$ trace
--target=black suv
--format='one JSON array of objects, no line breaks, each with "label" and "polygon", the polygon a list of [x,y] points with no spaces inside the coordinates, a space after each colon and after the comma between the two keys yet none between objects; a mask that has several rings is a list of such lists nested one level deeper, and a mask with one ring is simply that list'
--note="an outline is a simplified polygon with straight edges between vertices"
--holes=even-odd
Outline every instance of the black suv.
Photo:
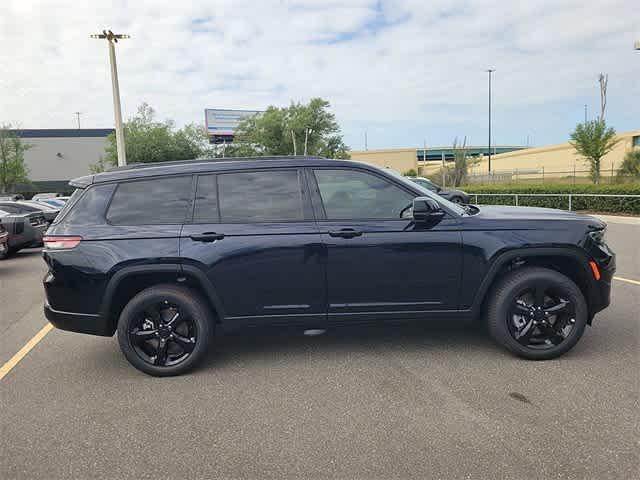
[{"label": "black suv", "polygon": [[121,350],[133,366],[152,375],[175,375],[189,370],[203,359],[217,326],[227,329],[247,325],[283,324],[322,329],[329,325],[431,319],[484,319],[493,337],[511,352],[529,359],[551,359],[572,349],[596,313],[608,305],[616,258],[604,241],[605,224],[595,218],[553,209],[456,205],[390,171],[351,161],[298,157],[164,163],[130,167],[72,180],[77,190],[46,234],[44,256],[49,269],[44,279],[46,316],[57,328],[111,337],[117,330]]}]

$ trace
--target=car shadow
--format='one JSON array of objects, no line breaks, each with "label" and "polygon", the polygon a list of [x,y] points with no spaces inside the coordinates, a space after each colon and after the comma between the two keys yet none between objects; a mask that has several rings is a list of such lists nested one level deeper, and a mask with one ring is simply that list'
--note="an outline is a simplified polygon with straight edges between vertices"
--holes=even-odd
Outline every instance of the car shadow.
[{"label": "car shadow", "polygon": [[278,355],[292,356],[312,354],[323,355],[339,355],[344,352],[350,352],[364,349],[394,351],[425,351],[425,349],[446,350],[454,350],[471,348],[498,351],[484,330],[477,323],[465,321],[454,321],[448,320],[389,324],[330,327],[322,335],[306,336],[302,328],[287,327],[259,328],[249,328],[232,332],[217,332],[213,347],[208,357],[199,370],[220,367],[237,362],[240,358],[245,361]]}]

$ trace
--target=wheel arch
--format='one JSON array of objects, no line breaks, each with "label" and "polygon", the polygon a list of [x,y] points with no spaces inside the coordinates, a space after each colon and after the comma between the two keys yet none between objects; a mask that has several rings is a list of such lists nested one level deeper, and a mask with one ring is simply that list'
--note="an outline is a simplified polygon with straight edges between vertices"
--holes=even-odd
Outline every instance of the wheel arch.
[{"label": "wheel arch", "polygon": [[590,258],[586,253],[576,248],[562,247],[549,247],[539,248],[528,248],[512,250],[500,253],[492,262],[475,296],[472,306],[472,310],[476,315],[483,311],[490,294],[492,286],[506,273],[525,266],[537,266],[557,271],[569,277],[581,290],[586,300],[589,312],[589,324],[591,323],[594,313],[592,306],[592,294],[596,288],[592,272],[589,265]]},{"label": "wheel arch", "polygon": [[119,317],[122,310],[131,298],[143,290],[152,286],[162,284],[173,284],[185,286],[197,292],[205,299],[216,319],[216,323],[221,321],[224,317],[222,304],[213,286],[205,274],[197,267],[178,264],[162,264],[160,265],[140,265],[124,267],[112,275],[106,287],[100,311],[100,315],[105,318],[112,335],[116,330]]}]

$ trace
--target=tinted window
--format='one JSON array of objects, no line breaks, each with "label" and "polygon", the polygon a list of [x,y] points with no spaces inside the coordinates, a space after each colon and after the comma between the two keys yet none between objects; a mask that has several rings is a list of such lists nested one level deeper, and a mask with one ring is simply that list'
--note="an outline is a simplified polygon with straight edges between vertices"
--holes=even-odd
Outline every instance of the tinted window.
[{"label": "tinted window", "polygon": [[302,198],[297,171],[262,171],[244,173],[222,174],[218,176],[218,181],[221,222],[261,222],[294,221],[304,219]]},{"label": "tinted window", "polygon": [[100,185],[89,188],[86,192],[75,204],[63,219],[65,224],[83,225],[98,224],[103,222],[105,210],[109,200],[116,186],[112,184],[110,185]]},{"label": "tinted window", "polygon": [[206,175],[198,177],[195,202],[194,216],[193,221],[196,223],[215,223],[219,221],[217,193],[217,179],[216,175]]},{"label": "tinted window", "polygon": [[414,180],[414,182],[426,188],[431,191],[436,192],[437,190],[437,188],[432,183],[421,179],[416,179],[418,180]]},{"label": "tinted window", "polygon": [[365,172],[344,170],[316,170],[315,174],[326,214],[328,219],[398,219],[403,209],[412,203],[414,196],[401,189],[392,183],[379,177]]},{"label": "tinted window", "polygon": [[21,211],[22,210],[14,205],[8,204],[2,204],[0,205],[5,212],[12,213],[20,213]]},{"label": "tinted window", "polygon": [[183,223],[185,218],[191,192],[191,177],[167,177],[158,179],[128,182],[119,184],[110,206],[107,218],[112,224],[129,225],[169,224]]}]

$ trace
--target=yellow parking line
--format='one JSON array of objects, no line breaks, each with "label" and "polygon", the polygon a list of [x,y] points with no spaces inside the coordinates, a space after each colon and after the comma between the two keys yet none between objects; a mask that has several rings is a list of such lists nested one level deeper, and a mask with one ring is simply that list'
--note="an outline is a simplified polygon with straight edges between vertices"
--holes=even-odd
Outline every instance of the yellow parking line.
[{"label": "yellow parking line", "polygon": [[53,324],[47,323],[44,327],[21,348],[10,360],[0,367],[0,380],[2,380],[34,347],[46,336],[48,332],[52,330]]},{"label": "yellow parking line", "polygon": [[615,276],[613,278],[620,281],[629,283],[637,285],[640,285],[640,281],[636,280],[629,279],[621,277]]}]

